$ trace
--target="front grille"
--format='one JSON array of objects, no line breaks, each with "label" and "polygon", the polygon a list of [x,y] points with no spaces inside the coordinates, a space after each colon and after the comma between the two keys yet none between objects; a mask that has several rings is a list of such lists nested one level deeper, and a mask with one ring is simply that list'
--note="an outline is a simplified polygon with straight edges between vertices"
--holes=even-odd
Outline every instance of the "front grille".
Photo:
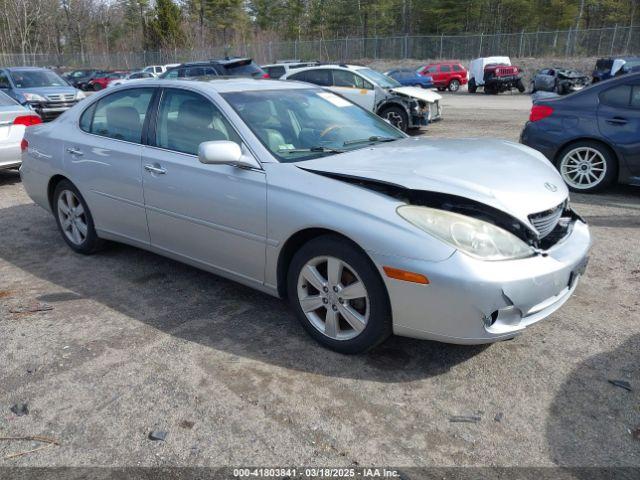
[{"label": "front grille", "polygon": [[73,94],[54,94],[46,95],[47,100],[51,102],[69,102],[74,100],[75,98],[75,94],[71,93]]},{"label": "front grille", "polygon": [[501,68],[497,68],[496,71],[497,76],[511,76],[516,75],[516,70],[512,67],[505,67]]},{"label": "front grille", "polygon": [[529,219],[539,234],[540,239],[544,238],[554,230],[560,219],[565,208],[564,202],[553,209],[529,215]]}]

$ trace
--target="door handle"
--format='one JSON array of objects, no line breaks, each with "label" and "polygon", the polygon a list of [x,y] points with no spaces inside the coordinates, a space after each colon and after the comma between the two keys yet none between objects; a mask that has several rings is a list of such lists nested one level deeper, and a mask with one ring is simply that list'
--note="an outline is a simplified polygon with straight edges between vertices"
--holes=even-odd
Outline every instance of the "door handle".
[{"label": "door handle", "polygon": [[153,165],[147,164],[148,165],[144,165],[145,170],[152,173],[159,174],[166,174],[166,169],[159,167],[157,167]]},{"label": "door handle", "polygon": [[83,152],[76,148],[70,147],[66,149],[67,152],[73,155],[83,156]]},{"label": "door handle", "polygon": [[612,125],[624,125],[628,123],[628,120],[624,118],[618,117],[613,117],[615,118],[607,119],[606,122]]}]

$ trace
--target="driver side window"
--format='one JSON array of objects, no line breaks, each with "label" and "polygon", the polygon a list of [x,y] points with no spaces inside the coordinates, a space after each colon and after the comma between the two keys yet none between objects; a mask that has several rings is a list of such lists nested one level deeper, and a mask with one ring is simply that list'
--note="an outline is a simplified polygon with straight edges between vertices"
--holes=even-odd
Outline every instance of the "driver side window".
[{"label": "driver side window", "polygon": [[215,105],[209,100],[197,93],[185,90],[169,89],[164,92],[159,107],[156,131],[156,146],[166,149],[197,156],[200,143],[211,141],[229,140],[241,144],[240,137]]}]

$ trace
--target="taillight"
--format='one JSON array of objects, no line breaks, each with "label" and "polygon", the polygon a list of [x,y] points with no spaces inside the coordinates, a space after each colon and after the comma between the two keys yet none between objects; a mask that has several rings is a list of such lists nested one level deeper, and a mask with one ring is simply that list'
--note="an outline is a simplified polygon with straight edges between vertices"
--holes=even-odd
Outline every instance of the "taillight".
[{"label": "taillight", "polygon": [[270,76],[268,73],[264,73],[262,76],[263,79],[267,79],[271,77]]},{"label": "taillight", "polygon": [[20,147],[23,152],[27,150],[29,145],[28,141],[27,140],[23,138],[21,141]]},{"label": "taillight", "polygon": [[550,116],[553,114],[553,108],[547,105],[534,105],[531,109],[529,120],[532,122],[535,122],[541,120]]},{"label": "taillight", "polygon": [[42,121],[40,117],[36,115],[26,115],[24,116],[19,116],[15,118],[13,124],[16,125],[23,125],[28,127],[29,126],[40,124],[42,123]]}]

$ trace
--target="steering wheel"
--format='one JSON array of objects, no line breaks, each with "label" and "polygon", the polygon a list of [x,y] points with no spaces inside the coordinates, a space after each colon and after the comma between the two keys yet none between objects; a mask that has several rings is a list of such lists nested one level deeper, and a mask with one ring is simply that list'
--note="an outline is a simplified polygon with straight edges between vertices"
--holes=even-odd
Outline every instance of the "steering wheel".
[{"label": "steering wheel", "polygon": [[333,124],[324,129],[320,134],[320,137],[323,138],[330,133],[340,129],[346,128],[348,126],[346,125]]}]

